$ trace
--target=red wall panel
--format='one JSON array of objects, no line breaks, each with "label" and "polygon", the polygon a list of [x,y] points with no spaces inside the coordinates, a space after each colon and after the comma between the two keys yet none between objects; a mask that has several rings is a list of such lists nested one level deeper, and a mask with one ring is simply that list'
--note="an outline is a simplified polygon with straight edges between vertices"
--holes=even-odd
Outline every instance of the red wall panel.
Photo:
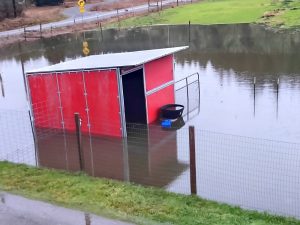
[{"label": "red wall panel", "polygon": [[121,136],[121,129],[120,131],[121,124],[119,111],[120,111],[119,101],[118,96],[118,92],[117,75],[115,70],[109,70],[105,71],[85,72],[85,80],[87,92],[87,103],[88,101],[91,129],[92,133],[102,134],[114,136]]},{"label": "red wall panel", "polygon": [[146,87],[146,91],[149,91],[170,81],[174,80],[173,71],[173,55],[171,55],[155,60],[145,64],[145,75]]},{"label": "red wall panel", "polygon": [[59,106],[59,101],[58,94],[56,76],[49,74],[45,74],[43,75],[39,74],[32,76],[28,76],[28,83],[30,91],[32,106],[33,114],[35,121],[35,125],[38,127],[50,128],[54,128],[58,129],[61,128],[61,116]]},{"label": "red wall panel", "polygon": [[[145,74],[146,90],[147,92],[166,83],[174,80],[173,67],[173,55],[170,55],[159,59],[145,64]],[[174,103],[175,99],[174,94],[174,86],[170,86],[163,89],[147,97],[147,105],[148,123],[152,123],[158,119],[159,113],[159,108],[166,104]]]},{"label": "red wall panel", "polygon": [[61,96],[61,100],[63,115],[63,119],[65,123],[65,129],[69,131],[75,131],[74,113],[78,112],[82,120],[82,127],[81,125],[82,132],[87,132],[87,122],[86,124],[87,118],[85,108],[86,108],[85,103],[84,92],[83,77],[81,72],[73,72],[71,73],[62,73],[58,75],[58,79],[59,87],[61,93],[60,98]]},{"label": "red wall panel", "polygon": [[[28,77],[32,103],[36,126],[46,128],[62,128],[61,121],[64,121],[66,131],[75,131],[74,113],[78,111],[82,120],[82,132],[89,133],[89,128],[88,124],[90,123],[90,130],[92,134],[101,135],[121,136],[119,106],[118,94],[117,75],[115,70],[108,70],[106,71],[61,73],[56,76],[55,74],[41,75],[33,75]],[[60,92],[60,97],[63,117],[61,117],[58,89]],[[87,94],[85,97],[85,89]]]},{"label": "red wall panel", "polygon": [[172,104],[175,102],[174,85],[171,85],[159,91],[148,96],[147,97],[147,107],[148,119],[148,123],[152,123],[156,121],[159,117],[159,109],[164,105],[168,104]]}]

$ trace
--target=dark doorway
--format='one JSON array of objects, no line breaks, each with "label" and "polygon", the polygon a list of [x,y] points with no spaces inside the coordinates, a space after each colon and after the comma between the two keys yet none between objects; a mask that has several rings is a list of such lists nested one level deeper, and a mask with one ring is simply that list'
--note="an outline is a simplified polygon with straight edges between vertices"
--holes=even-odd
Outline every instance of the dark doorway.
[{"label": "dark doorway", "polygon": [[138,123],[147,124],[146,109],[145,95],[144,88],[143,69],[141,69],[122,76],[123,88],[124,100],[125,112],[126,122],[129,123]]}]

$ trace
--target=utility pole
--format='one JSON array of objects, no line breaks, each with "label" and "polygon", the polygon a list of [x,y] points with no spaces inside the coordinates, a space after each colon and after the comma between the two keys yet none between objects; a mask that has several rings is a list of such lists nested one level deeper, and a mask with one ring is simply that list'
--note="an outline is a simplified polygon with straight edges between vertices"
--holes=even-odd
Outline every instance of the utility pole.
[{"label": "utility pole", "polygon": [[15,0],[12,0],[13,8],[14,14],[14,18],[18,17],[17,16],[16,8],[16,4]]}]

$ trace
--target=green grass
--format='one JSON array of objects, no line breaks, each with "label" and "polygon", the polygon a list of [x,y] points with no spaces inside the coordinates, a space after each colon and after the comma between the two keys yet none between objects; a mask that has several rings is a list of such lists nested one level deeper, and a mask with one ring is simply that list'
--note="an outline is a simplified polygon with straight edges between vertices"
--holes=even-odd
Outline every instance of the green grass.
[{"label": "green grass", "polygon": [[287,28],[295,28],[300,26],[300,1],[296,0],[291,0],[289,1],[287,0],[285,4],[282,4],[282,9],[283,9],[282,13],[277,16],[276,17],[271,19],[271,23],[275,24],[275,25],[279,24]]},{"label": "green grass", "polygon": [[[298,26],[300,25],[300,10],[291,10],[291,8],[286,6],[293,4],[296,5],[300,4],[298,0],[204,0],[196,3],[169,9],[159,13],[153,13],[147,16],[138,17],[127,19],[121,22],[121,27],[131,27],[147,25],[166,24],[187,24],[189,20],[193,24],[202,24],[206,25],[215,24],[226,24],[249,23],[265,23],[274,26],[278,25],[280,20],[280,25],[285,25],[286,28]],[[273,18],[269,18],[265,20],[260,19],[267,12],[272,12],[273,10],[285,8],[286,10]],[[109,26],[116,27],[116,23]]]},{"label": "green grass", "polygon": [[74,208],[93,213],[135,222],[139,224],[150,224],[150,221],[172,224],[183,224],[224,225],[299,225],[300,221],[294,219],[268,215],[268,214],[244,210],[238,208],[201,199],[195,196],[188,196],[175,194],[166,192],[160,189],[152,188],[145,188],[140,186],[114,181],[89,177],[83,174],[73,174],[65,172],[46,169],[41,169],[30,167],[23,165],[17,165],[5,162],[0,162],[0,190],[22,195],[30,198],[43,200],[67,207]]}]

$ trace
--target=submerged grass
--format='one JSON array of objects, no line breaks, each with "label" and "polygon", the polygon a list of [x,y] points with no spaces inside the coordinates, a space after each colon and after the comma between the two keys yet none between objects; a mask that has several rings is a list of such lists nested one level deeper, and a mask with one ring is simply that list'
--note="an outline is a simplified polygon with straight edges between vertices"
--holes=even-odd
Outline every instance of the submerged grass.
[{"label": "submerged grass", "polygon": [[[204,0],[193,4],[178,7],[165,10],[159,13],[153,13],[147,16],[138,17],[127,19],[121,22],[122,27],[130,27],[160,24],[187,24],[189,20],[194,24],[202,24],[206,25],[215,24],[227,24],[250,23],[262,23],[277,27],[279,25],[288,28],[300,26],[300,10],[298,10],[300,2],[297,0]],[[112,24],[113,28],[118,24]]]},{"label": "submerged grass", "polygon": [[0,162],[0,190],[22,195],[30,198],[43,200],[67,207],[83,210],[97,214],[134,222],[138,224],[152,224],[148,221],[155,221],[152,223],[183,224],[228,225],[300,225],[300,222],[295,219],[268,215],[269,214],[245,210],[227,205],[201,199],[195,196],[188,196],[171,193],[155,188],[147,188],[136,185],[103,179],[92,178],[83,174],[73,174],[65,172],[53,170],[29,167],[24,165],[17,165],[6,162]]}]

